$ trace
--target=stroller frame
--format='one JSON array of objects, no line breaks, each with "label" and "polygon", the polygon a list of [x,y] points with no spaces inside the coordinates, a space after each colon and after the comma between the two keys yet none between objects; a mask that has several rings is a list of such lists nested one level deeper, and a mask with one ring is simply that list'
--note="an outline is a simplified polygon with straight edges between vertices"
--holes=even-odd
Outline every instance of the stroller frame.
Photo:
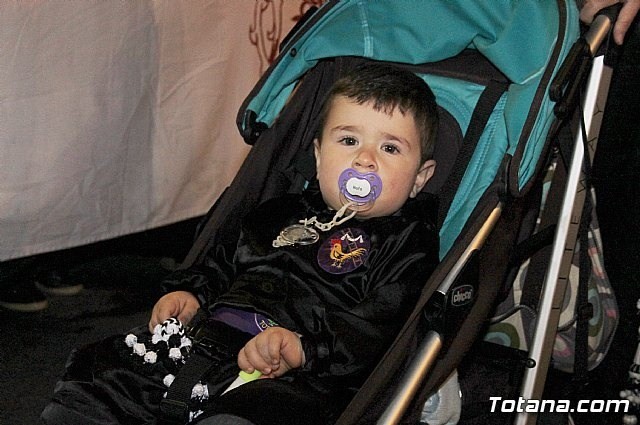
[{"label": "stroller frame", "polygon": [[[560,318],[572,259],[588,187],[586,167],[590,167],[595,153],[612,74],[612,67],[605,63],[606,54],[603,50],[619,8],[598,15],[587,32],[574,46],[572,54],[559,72],[555,86],[550,89],[560,92],[570,68],[579,67],[581,74],[588,62],[592,64],[586,90],[587,94],[580,110],[583,127],[576,135],[556,232],[554,238],[550,263],[543,284],[538,318],[529,352],[520,395],[524,400],[539,400],[542,396],[553,349],[554,340]],[[412,361],[390,403],[377,423],[387,425],[399,423],[434,364],[443,345],[443,335],[432,329],[420,344],[416,358]],[[450,290],[451,285],[474,251],[480,248],[493,228],[503,208],[503,204],[499,203],[471,244],[467,248],[438,289],[443,296]],[[524,411],[517,414],[515,421],[516,425],[532,425],[536,423],[537,413]],[[566,96],[576,96],[575,91],[582,82],[582,78],[573,76],[575,81]],[[576,99],[559,99],[559,115]]]},{"label": "stroller frame", "polygon": [[[592,65],[587,86],[586,95],[581,111],[584,126],[583,131],[576,131],[573,153],[570,164],[556,233],[552,247],[551,259],[543,285],[539,313],[529,354],[533,366],[526,369],[524,374],[521,395],[525,400],[541,398],[550,362],[555,335],[560,318],[573,254],[589,185],[585,168],[591,166],[596,149],[612,75],[612,67],[605,63],[606,55],[601,49],[613,25],[612,17],[603,14],[597,17],[586,34],[575,46],[584,53],[577,59],[583,61],[592,58]],[[516,425],[535,424],[537,415],[531,412],[522,412],[517,415]]]}]

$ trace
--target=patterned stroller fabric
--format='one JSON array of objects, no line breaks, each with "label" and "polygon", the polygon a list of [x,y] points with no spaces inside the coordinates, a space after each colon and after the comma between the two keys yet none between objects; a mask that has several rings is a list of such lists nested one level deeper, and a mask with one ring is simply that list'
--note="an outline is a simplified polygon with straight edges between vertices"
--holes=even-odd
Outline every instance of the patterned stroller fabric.
[{"label": "patterned stroller fabric", "polygon": [[[591,370],[599,365],[608,351],[618,324],[619,314],[615,296],[605,270],[602,245],[597,218],[594,207],[588,233],[588,254],[592,266],[588,286],[588,301],[593,307],[593,315],[589,321],[588,354],[588,369]],[[508,298],[499,305],[494,316],[491,320],[492,324],[484,339],[490,342],[526,351],[530,343],[537,312],[526,304],[521,303],[529,262],[528,260],[521,266]],[[553,367],[565,372],[573,372],[577,314],[576,307],[577,289],[580,278],[580,240],[576,245],[564,299],[563,307],[553,350]],[[550,167],[545,179],[545,190],[553,178],[554,167]],[[548,191],[544,190],[540,215],[543,211]],[[592,204],[595,205],[595,193],[591,190]]]}]

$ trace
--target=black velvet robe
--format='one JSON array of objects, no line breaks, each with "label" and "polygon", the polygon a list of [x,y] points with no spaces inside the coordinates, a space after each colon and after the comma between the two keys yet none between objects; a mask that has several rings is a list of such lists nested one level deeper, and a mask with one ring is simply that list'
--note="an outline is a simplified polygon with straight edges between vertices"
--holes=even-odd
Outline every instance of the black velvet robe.
[{"label": "black velvet robe", "polygon": [[[412,309],[426,281],[438,262],[438,238],[432,218],[436,207],[431,199],[410,199],[401,210],[393,216],[359,220],[354,218],[325,232],[319,231],[319,240],[313,244],[273,247],[272,243],[281,230],[306,218],[316,217],[322,223],[330,222],[335,213],[325,206],[320,195],[316,194],[290,195],[268,201],[246,216],[241,229],[226,229],[221,243],[211,249],[203,264],[173,273],[163,282],[167,290],[187,290],[197,296],[204,311],[212,311],[219,306],[228,306],[260,313],[272,319],[280,325],[301,335],[306,361],[305,366],[278,380],[259,380],[241,387],[220,398],[211,397],[212,410],[229,412],[252,411],[247,417],[257,423],[279,423],[292,417],[288,413],[280,415],[279,410],[306,411],[298,423],[326,423],[339,413],[357,390],[393,340]],[[47,408],[43,417],[50,423],[156,423],[157,404],[166,390],[161,381],[167,371],[160,366],[143,368],[130,364],[130,351],[122,347],[124,338],[120,335],[83,348],[72,355],[64,381],[58,384],[52,405]],[[230,355],[225,375],[214,378],[225,383],[234,377],[235,352]],[[256,407],[256,396],[261,399],[260,406],[269,401],[266,412]],[[91,422],[90,413],[93,417],[114,418],[101,422]],[[271,415],[276,419],[261,421],[265,415]],[[232,350],[245,343],[236,340]]]}]

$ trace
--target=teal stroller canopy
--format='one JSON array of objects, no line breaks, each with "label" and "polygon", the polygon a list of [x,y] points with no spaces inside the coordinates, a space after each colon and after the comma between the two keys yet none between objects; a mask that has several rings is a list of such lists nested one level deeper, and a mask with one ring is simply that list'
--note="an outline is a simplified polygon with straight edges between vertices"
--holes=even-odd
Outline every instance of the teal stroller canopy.
[{"label": "teal stroller canopy", "polygon": [[[340,56],[357,56],[375,60],[414,65],[442,61],[469,49],[478,51],[510,81],[510,86],[497,103],[466,170],[441,231],[442,255],[447,252],[484,191],[494,180],[505,155],[513,156],[509,171],[509,190],[517,196],[534,175],[553,120],[553,104],[548,95],[548,86],[560,63],[578,36],[578,11],[573,1],[566,3],[553,0],[431,0],[343,0],[327,2],[283,44],[279,57],[246,100],[238,116],[239,130],[245,132],[252,119],[271,127],[301,77],[320,60]],[[464,134],[484,86],[467,80],[426,74],[422,76],[430,85],[436,96],[437,102],[455,118]]]}]

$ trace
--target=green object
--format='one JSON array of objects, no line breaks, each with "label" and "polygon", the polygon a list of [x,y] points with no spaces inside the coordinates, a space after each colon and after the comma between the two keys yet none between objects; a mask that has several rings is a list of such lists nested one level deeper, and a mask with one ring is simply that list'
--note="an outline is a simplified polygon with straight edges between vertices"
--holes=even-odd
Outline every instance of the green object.
[{"label": "green object", "polygon": [[250,382],[259,378],[262,374],[260,371],[256,370],[254,372],[250,374],[243,371],[239,371],[239,377],[243,379],[246,382]]}]

